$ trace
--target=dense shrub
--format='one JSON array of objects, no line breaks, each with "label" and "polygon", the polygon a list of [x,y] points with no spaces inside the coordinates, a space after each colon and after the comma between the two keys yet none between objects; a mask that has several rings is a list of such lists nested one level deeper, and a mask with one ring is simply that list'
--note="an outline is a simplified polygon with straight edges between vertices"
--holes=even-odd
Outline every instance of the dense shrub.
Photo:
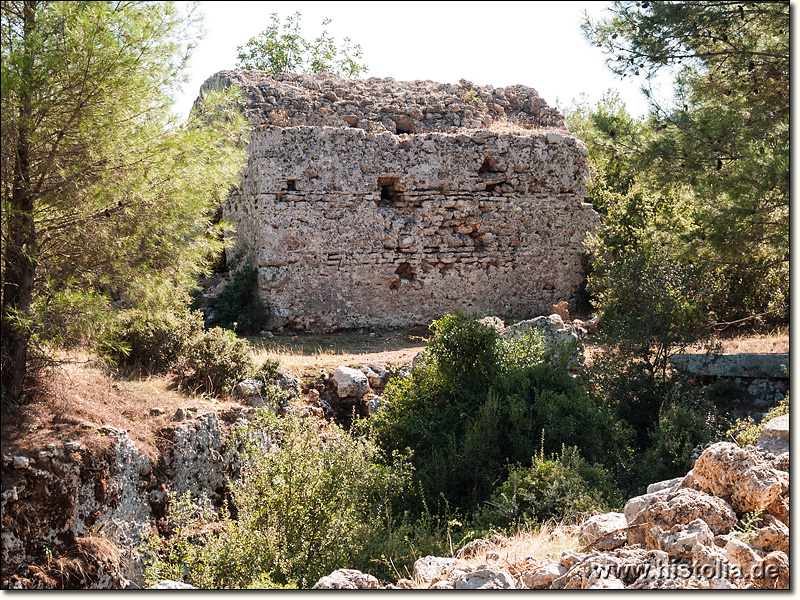
[{"label": "dense shrub", "polygon": [[427,354],[435,361],[442,385],[469,390],[487,386],[498,371],[498,335],[497,331],[461,314],[443,316],[429,327],[434,334],[429,341],[426,350]]},{"label": "dense shrub", "polygon": [[428,346],[429,358],[416,367],[409,378],[393,381],[386,390],[387,409],[376,418],[375,428],[381,444],[387,451],[412,449],[415,476],[430,499],[444,498],[453,509],[471,512],[488,498],[497,482],[506,478],[509,464],[529,462],[537,449],[534,441],[545,429],[545,452],[557,452],[563,443],[576,446],[586,455],[597,461],[611,461],[620,454],[625,433],[612,418],[610,411],[598,409],[569,373],[563,361],[549,361],[540,336],[533,332],[516,340],[499,339],[497,333],[461,315],[451,315],[433,324],[434,335]]},{"label": "dense shrub", "polygon": [[562,447],[560,454],[546,459],[543,451],[535,454],[529,467],[514,466],[510,470],[507,480],[495,490],[489,500],[477,515],[477,523],[510,529],[528,522],[541,522],[549,519],[560,520],[573,514],[595,510],[604,511],[620,505],[621,497],[612,482],[608,473],[601,466],[586,462],[575,447]]},{"label": "dense shrub", "polygon": [[321,433],[312,422],[291,415],[283,419],[264,411],[248,427],[238,430],[233,441],[244,452],[246,467],[241,480],[231,484],[231,506],[218,518],[201,502],[193,501],[189,494],[171,500],[167,511],[168,537],[152,535],[143,549],[147,559],[146,582],[150,584],[166,578],[185,581],[201,588],[305,588],[337,568],[354,568],[369,572],[386,581],[411,572],[415,560],[426,555],[446,555],[452,552],[452,544],[463,543],[460,523],[436,518],[429,511],[414,517],[402,509],[402,500],[412,494],[408,457],[396,456],[384,462],[375,444],[366,437],[356,439],[334,426]]},{"label": "dense shrub", "polygon": [[657,422],[650,435],[650,445],[644,454],[642,479],[648,483],[672,478],[684,475],[691,468],[690,459],[692,451],[698,444],[709,442],[717,438],[719,433],[719,426],[713,405],[703,398],[701,392],[680,393],[679,389],[662,408]]},{"label": "dense shrub", "polygon": [[146,373],[157,373],[182,369],[186,360],[186,351],[188,342],[203,334],[203,319],[200,313],[187,311],[155,310],[131,310],[123,312],[120,318],[120,341],[126,350],[113,356],[122,364],[139,368]]},{"label": "dense shrub", "polygon": [[710,282],[697,267],[675,257],[666,249],[658,245],[643,245],[625,251],[619,260],[606,266],[602,276],[597,275],[591,287],[596,295],[596,303],[601,312],[600,332],[611,345],[620,349],[624,355],[636,358],[645,372],[652,377],[665,376],[671,354],[689,345],[704,341],[708,336],[709,314],[704,302]]},{"label": "dense shrub", "polygon": [[[223,535],[207,537],[190,558],[188,580],[202,587],[229,588],[254,587],[262,583],[306,587],[335,569],[356,566],[367,560],[362,549],[376,550],[376,538],[382,538],[388,514],[390,524],[395,522],[394,517],[385,511],[391,497],[406,490],[410,473],[407,459],[397,456],[387,464],[381,461],[376,447],[368,439],[355,439],[334,426],[322,438],[313,422],[292,416],[281,418],[264,411],[250,428],[240,433],[239,441],[244,447],[246,464],[241,479],[231,484],[231,500],[237,519],[225,518]],[[159,573],[173,573],[171,547],[168,543],[150,563],[159,566]]]},{"label": "dense shrub", "polygon": [[183,383],[193,389],[212,394],[219,394],[229,390],[235,383],[253,373],[254,368],[248,343],[236,337],[232,332],[216,327],[208,330],[204,330],[202,314],[194,311],[159,311],[131,310],[124,313],[120,318],[119,339],[117,344],[108,351],[109,356],[123,366],[136,368],[150,374],[172,372],[183,378]]},{"label": "dense shrub", "polygon": [[185,349],[187,366],[192,371],[187,380],[188,385],[197,386],[207,393],[219,394],[229,391],[232,386],[252,373],[254,368],[250,352],[250,347],[247,341],[236,337],[233,332],[216,327],[204,331],[189,340]]}]

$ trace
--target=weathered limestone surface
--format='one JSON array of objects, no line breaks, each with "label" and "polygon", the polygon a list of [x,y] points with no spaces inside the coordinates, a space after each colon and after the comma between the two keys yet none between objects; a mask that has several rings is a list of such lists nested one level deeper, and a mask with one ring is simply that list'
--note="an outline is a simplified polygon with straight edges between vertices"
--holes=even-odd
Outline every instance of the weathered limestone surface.
[{"label": "weathered limestone surface", "polygon": [[769,421],[763,428],[757,443],[759,447],[776,454],[781,454],[789,451],[790,441],[789,429],[790,423],[789,413],[775,418]]},{"label": "weathered limestone surface", "polygon": [[746,354],[675,354],[670,359],[672,365],[679,370],[693,374],[709,376],[763,378],[788,379],[789,354],[758,354],[748,353]]},{"label": "weathered limestone surface", "polygon": [[573,296],[582,280],[583,237],[598,223],[598,216],[586,202],[586,147],[564,128],[562,116],[543,101],[533,89],[522,86],[500,88],[439,84],[428,81],[402,82],[386,79],[349,80],[327,75],[271,75],[254,71],[223,71],[207,81],[203,89],[234,85],[243,89],[243,109],[252,126],[248,161],[240,188],[231,195],[224,211],[227,219],[237,225],[237,241],[258,268],[261,298],[270,309],[269,327],[323,330],[374,325],[391,326],[422,324],[457,308],[472,314],[486,312],[527,317],[548,313],[553,303]]}]

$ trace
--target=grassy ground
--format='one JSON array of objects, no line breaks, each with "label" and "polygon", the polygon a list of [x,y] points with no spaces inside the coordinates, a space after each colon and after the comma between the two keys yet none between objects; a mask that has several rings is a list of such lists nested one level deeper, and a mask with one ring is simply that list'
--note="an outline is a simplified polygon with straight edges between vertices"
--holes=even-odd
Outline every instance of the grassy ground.
[{"label": "grassy ground", "polygon": [[339,366],[353,366],[372,363],[384,366],[409,364],[415,354],[423,349],[430,334],[427,329],[399,329],[390,331],[376,332],[344,332],[329,334],[304,334],[268,337],[264,338],[251,337],[247,338],[252,345],[256,361],[260,363],[267,359],[278,359],[282,367],[302,377],[316,376],[320,370],[331,370]]}]

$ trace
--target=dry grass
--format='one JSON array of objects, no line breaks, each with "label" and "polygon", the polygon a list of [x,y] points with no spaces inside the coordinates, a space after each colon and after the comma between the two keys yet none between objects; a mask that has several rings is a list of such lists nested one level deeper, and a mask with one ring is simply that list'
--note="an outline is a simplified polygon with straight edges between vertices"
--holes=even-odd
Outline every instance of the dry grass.
[{"label": "dry grass", "polygon": [[[532,558],[536,560],[557,559],[563,551],[580,549],[577,533],[578,526],[561,523],[546,522],[537,526],[524,526],[514,535],[508,538],[510,542],[503,546],[488,550],[487,552],[497,552],[500,556],[500,562],[511,563],[526,558]],[[478,565],[488,563],[485,551],[466,559],[470,564]]]},{"label": "dry grass", "polygon": [[416,353],[425,348],[425,337],[431,334],[426,330],[409,330],[405,329],[400,331],[363,333],[352,332],[333,334],[312,334],[288,336],[280,336],[272,338],[249,338],[253,348],[253,357],[258,365],[269,359],[277,359],[282,367],[301,377],[313,377],[326,370],[332,370],[339,366],[353,366],[372,363],[384,366],[391,364],[401,365],[410,363]]},{"label": "dry grass", "polygon": [[722,347],[722,352],[727,353],[789,353],[789,325],[779,327],[772,331],[767,333],[722,333],[719,340]]},{"label": "dry grass", "polygon": [[[32,402],[23,406],[11,406],[3,409],[1,450],[5,454],[21,454],[29,456],[43,449],[50,443],[77,441],[91,448],[99,448],[110,443],[109,438],[100,434],[97,429],[104,425],[124,429],[145,453],[154,455],[153,442],[158,437],[160,429],[169,424],[178,407],[196,407],[200,410],[229,407],[232,402],[182,392],[177,388],[174,378],[167,376],[155,376],[144,378],[116,378],[90,361],[88,355],[74,354],[70,357],[75,361],[56,368],[42,380]],[[163,414],[150,414],[156,408],[163,410]]]}]

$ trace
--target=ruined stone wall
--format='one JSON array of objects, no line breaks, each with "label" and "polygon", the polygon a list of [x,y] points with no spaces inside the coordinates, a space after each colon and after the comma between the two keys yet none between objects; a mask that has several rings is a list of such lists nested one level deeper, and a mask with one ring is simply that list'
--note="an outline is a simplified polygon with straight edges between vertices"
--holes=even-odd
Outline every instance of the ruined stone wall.
[{"label": "ruined stone wall", "polygon": [[226,218],[237,225],[237,240],[258,268],[261,296],[271,311],[270,326],[314,330],[369,326],[423,325],[451,310],[525,317],[546,313],[555,301],[572,298],[581,281],[582,241],[598,217],[585,201],[586,148],[563,128],[563,119],[530,89],[519,86],[506,89],[376,79],[348,80],[330,76],[270,76],[256,72],[222,72],[207,82],[206,86],[241,85],[245,95],[244,109],[252,125],[248,164],[239,190],[232,194],[225,209]]}]

